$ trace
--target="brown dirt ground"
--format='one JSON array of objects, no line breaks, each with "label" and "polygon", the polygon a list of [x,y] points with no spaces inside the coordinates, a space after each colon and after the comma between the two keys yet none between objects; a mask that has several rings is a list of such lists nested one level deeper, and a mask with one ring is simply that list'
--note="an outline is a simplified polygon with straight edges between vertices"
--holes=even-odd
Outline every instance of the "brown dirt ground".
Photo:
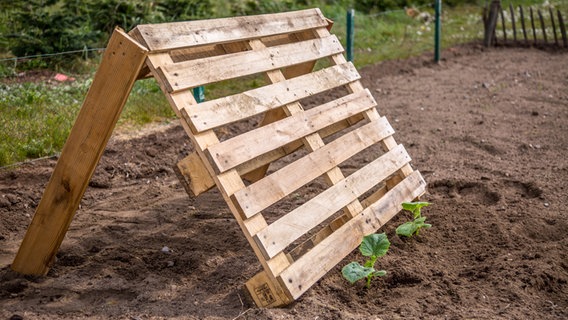
[{"label": "brown dirt ground", "polygon": [[[401,213],[384,228],[392,243],[389,253],[378,263],[389,272],[366,290],[361,283],[350,286],[340,275],[341,266],[360,257],[355,251],[291,306],[278,309],[258,309],[246,303],[241,286],[259,270],[259,264],[218,191],[210,191],[194,199],[187,196],[170,167],[192,149],[180,126],[171,126],[134,139],[112,139],[98,167],[51,271],[43,278],[17,276],[8,269],[55,164],[54,158],[0,171],[0,320],[19,315],[24,319],[87,318],[147,319],[162,318],[195,319],[488,319],[568,319],[568,198],[568,54],[516,48],[485,50],[473,45],[446,50],[442,64],[433,66],[428,56],[408,60],[387,62],[361,70],[365,84],[377,98],[380,113],[387,116],[397,132],[395,138],[404,144],[428,183],[428,191],[423,199],[434,203],[423,211],[434,227],[409,240],[399,239],[393,229],[410,216]],[[162,252],[164,245],[170,249],[169,253]]]}]

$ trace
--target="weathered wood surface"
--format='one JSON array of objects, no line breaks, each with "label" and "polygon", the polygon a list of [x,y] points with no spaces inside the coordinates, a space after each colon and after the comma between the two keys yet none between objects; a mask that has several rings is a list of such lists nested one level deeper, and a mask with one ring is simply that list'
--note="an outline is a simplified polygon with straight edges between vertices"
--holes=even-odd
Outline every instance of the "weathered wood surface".
[{"label": "weathered wood surface", "polygon": [[384,197],[364,210],[361,214],[350,220],[331,234],[312,249],[292,264],[279,275],[278,279],[282,285],[287,287],[294,299],[300,296],[347,255],[358,246],[364,236],[374,232],[386,223],[398,212],[402,209],[401,202],[411,201],[423,193],[426,185],[419,172],[415,171],[395,187]]},{"label": "weathered wood surface", "polygon": [[382,121],[373,122],[355,130],[312,152],[253,184],[235,193],[232,198],[234,202],[239,204],[238,208],[243,216],[250,217],[290,194],[302,186],[313,180],[368,147],[393,134],[394,130],[383,117]]},{"label": "weathered wood surface", "polygon": [[307,136],[335,123],[374,107],[376,103],[368,90],[346,96],[300,113],[295,114],[284,119],[245,133],[209,147],[206,151],[208,156],[217,172],[223,172],[265,153]]},{"label": "weathered wood surface", "polygon": [[252,16],[203,20],[189,22],[175,22],[171,23],[139,25],[132,32],[136,39],[153,52],[166,51],[177,49],[214,44],[220,44],[275,35],[293,33],[320,27],[326,27],[329,23],[318,8],[300,11]]},{"label": "weathered wood surface", "polygon": [[410,161],[410,158],[402,146],[399,146],[365,166],[359,170],[335,184],[321,193],[268,226],[254,237],[261,249],[264,249],[265,258],[269,259],[285,249],[294,241],[318,225],[372,188],[378,183],[384,180]]},{"label": "weathered wood surface", "polygon": [[344,64],[323,69],[316,72],[279,82],[241,93],[209,101],[196,105],[183,106],[182,111],[190,124],[194,128],[195,132],[199,132],[219,127],[269,111],[300,100],[309,96],[329,90],[359,79],[359,74],[351,63]]},{"label": "weathered wood surface", "polygon": [[186,61],[158,68],[161,79],[165,79],[165,84],[169,92],[174,92],[202,85],[278,69],[320,59],[344,51],[337,37],[332,35],[326,38],[320,38],[294,43],[280,45],[259,50],[253,50],[195,60]]},{"label": "weathered wood surface", "polygon": [[116,29],[110,39],[98,70],[52,175],[13,263],[11,269],[24,274],[44,275],[48,271],[68,229],[91,177],[111,135],[120,114],[145,60],[147,51],[120,29]]}]

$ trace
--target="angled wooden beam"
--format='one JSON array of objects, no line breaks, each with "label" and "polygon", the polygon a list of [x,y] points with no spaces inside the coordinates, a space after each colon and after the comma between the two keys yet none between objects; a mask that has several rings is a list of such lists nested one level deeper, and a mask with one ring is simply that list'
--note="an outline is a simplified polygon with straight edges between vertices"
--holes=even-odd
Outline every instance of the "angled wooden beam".
[{"label": "angled wooden beam", "polygon": [[91,177],[101,157],[131,90],[145,62],[148,50],[117,27],[113,33],[103,56],[102,61],[58,161],[22,243],[11,267],[14,271],[25,274],[42,275],[47,273],[68,229]]}]

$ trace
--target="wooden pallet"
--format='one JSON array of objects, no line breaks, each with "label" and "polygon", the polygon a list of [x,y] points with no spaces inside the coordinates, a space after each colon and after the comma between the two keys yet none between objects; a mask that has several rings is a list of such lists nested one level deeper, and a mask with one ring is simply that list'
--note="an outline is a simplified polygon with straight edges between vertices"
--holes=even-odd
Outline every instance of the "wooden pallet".
[{"label": "wooden pallet", "polygon": [[[361,85],[359,75],[354,66],[345,60],[339,39],[328,31],[331,25],[318,9],[284,13],[199,21],[136,26],[128,35],[119,32],[119,47],[126,41],[133,41],[132,46],[144,48],[146,59],[133,76],[128,77],[126,97],[130,91],[132,78],[155,77],[194,145],[196,152],[178,164],[180,175],[195,196],[215,186],[219,189],[262,266],[262,271],[245,284],[258,307],[285,306],[299,297],[354,249],[365,235],[373,233],[401,210],[401,203],[415,199],[425,192],[425,183],[420,174],[409,166],[410,158],[402,145],[398,145],[392,137],[393,130],[386,119],[378,114],[375,101],[370,92]],[[265,85],[197,104],[190,89],[223,81],[241,82],[257,75],[265,76]],[[364,166],[346,176],[341,166],[363,151],[376,145],[381,147],[381,151]],[[300,204],[294,196],[305,186],[318,179],[326,181],[328,187]],[[287,201],[293,203],[288,213],[274,217],[274,208]],[[304,101],[315,94],[327,99],[319,105],[307,108]],[[315,63],[320,60],[327,61],[326,67],[313,72]],[[259,126],[242,126],[247,119],[258,119]],[[244,130],[225,139],[223,132],[233,132],[236,127]],[[16,265],[16,269],[28,255],[24,252]],[[110,59],[121,53],[117,51],[108,53]],[[267,176],[267,171],[271,165],[275,168]],[[37,242],[38,236],[30,235]]]}]

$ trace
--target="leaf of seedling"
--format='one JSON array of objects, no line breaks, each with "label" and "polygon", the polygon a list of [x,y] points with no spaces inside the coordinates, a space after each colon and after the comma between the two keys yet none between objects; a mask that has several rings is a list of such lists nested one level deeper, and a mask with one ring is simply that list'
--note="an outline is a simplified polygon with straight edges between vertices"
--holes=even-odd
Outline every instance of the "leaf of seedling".
[{"label": "leaf of seedling", "polygon": [[406,202],[402,203],[402,208],[413,213],[413,218],[415,219],[420,217],[421,215],[421,208],[430,205],[430,203],[426,202]]},{"label": "leaf of seedling", "polygon": [[346,279],[352,284],[362,279],[366,278],[376,272],[374,268],[370,267],[365,267],[361,265],[357,262],[352,262],[342,268],[342,276]]},{"label": "leaf of seedling", "polygon": [[414,221],[410,221],[401,225],[396,228],[396,234],[408,237],[411,237],[417,230],[416,225]]},{"label": "leaf of seedling", "polygon": [[357,262],[352,262],[342,268],[342,275],[352,284],[359,280],[366,278],[366,288],[370,287],[370,283],[373,277],[386,275],[386,271],[382,270],[375,270],[374,267],[375,263],[378,258],[386,254],[390,246],[390,242],[385,233],[380,234],[372,234],[364,237],[359,248],[362,255],[371,258],[366,261],[364,265],[361,265]]},{"label": "leaf of seedling", "polygon": [[412,221],[404,223],[398,227],[397,227],[396,231],[397,235],[401,235],[403,236],[410,237],[415,234],[418,235],[421,228],[430,228],[432,224],[429,224],[425,223],[426,217],[421,217]]},{"label": "leaf of seedling", "polygon": [[387,252],[390,246],[390,242],[387,237],[385,233],[375,234],[368,235],[364,237],[361,244],[359,248],[362,255],[364,256],[371,257],[374,261],[378,257],[384,256]]}]

